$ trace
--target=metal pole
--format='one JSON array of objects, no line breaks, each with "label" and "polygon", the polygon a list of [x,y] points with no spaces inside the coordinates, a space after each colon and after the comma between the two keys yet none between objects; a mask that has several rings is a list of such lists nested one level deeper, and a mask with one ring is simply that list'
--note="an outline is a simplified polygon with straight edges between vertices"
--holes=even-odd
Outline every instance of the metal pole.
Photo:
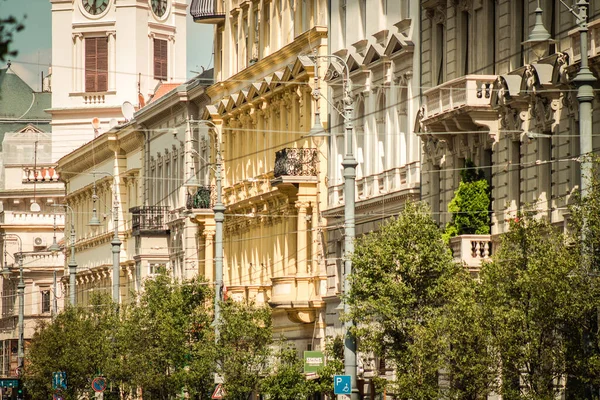
[{"label": "metal pole", "polygon": [[[350,78],[348,69],[346,68],[347,75],[344,79],[343,83],[344,97],[344,116],[345,138],[346,145],[344,158],[342,162],[344,179],[344,230],[345,234],[344,247],[344,294],[347,295],[351,289],[350,277],[352,273],[352,256],[354,252],[355,228],[355,190],[356,168],[358,164],[353,154],[353,102],[350,91],[348,87],[348,82]],[[357,370],[356,353],[356,340],[350,332],[354,322],[346,319],[345,324],[344,370],[346,375],[351,375],[351,399],[354,400],[358,399],[358,392],[356,374]],[[344,302],[344,313],[349,316],[350,308],[348,302]]]},{"label": "metal pole", "polygon": [[[350,84],[350,72],[347,63],[340,57],[336,55],[320,55],[314,54],[315,58],[334,58],[343,65],[345,74],[343,80],[344,126],[345,154],[342,162],[344,179],[344,269],[343,292],[347,295],[351,289],[350,277],[352,274],[352,256],[354,252],[355,228],[355,186],[357,162],[353,153],[353,103]],[[344,374],[351,376],[351,400],[358,400],[356,342],[351,332],[354,322],[348,319],[344,324],[345,335],[344,346]],[[345,301],[343,307],[345,315],[350,314],[350,305]],[[315,66],[315,74],[317,74],[317,66]]]},{"label": "metal pole", "polygon": [[57,315],[58,311],[57,300],[57,270],[53,271],[53,303],[52,318],[54,319]]},{"label": "metal pole", "polygon": [[576,14],[580,37],[581,61],[580,69],[573,81],[578,89],[577,94],[577,98],[579,102],[579,123],[580,145],[580,153],[581,157],[580,172],[581,181],[580,185],[582,199],[586,196],[590,186],[592,162],[591,161],[591,155],[593,150],[592,143],[592,103],[594,96],[592,84],[597,80],[589,68],[588,53],[588,16],[587,12],[589,5],[588,0],[579,0],[577,4],[580,14]]},{"label": "metal pole", "polygon": [[226,209],[222,201],[222,161],[220,147],[220,136],[218,130],[215,128],[216,146],[216,167],[215,176],[217,197],[213,209],[215,217],[215,310],[215,314],[214,318],[215,324],[215,340],[219,335],[218,325],[221,312],[221,303],[223,300],[223,229],[224,213]]},{"label": "metal pole", "polygon": [[114,191],[113,218],[114,230],[114,235],[111,243],[112,247],[113,265],[113,301],[118,305],[120,302],[120,250],[121,242],[119,238],[118,219],[119,206],[116,183],[116,177],[113,175],[114,181],[113,189]]},{"label": "metal pole", "polygon": [[19,280],[17,288],[18,288],[19,305],[18,326],[18,376],[23,372],[24,358],[24,295],[25,285],[23,273],[23,263],[22,242],[21,238],[15,235],[19,241]]},{"label": "metal pole", "polygon": [[71,306],[75,306],[76,302],[76,274],[77,264],[75,258],[75,240],[76,236],[73,221],[74,216],[71,209],[71,216],[70,247],[71,256],[68,264],[69,270],[69,280],[70,302]]}]

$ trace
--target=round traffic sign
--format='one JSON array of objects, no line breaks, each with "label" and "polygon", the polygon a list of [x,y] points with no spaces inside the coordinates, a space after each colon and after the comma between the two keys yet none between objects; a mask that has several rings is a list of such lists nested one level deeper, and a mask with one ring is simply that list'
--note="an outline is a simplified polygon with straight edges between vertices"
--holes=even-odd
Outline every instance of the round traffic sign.
[{"label": "round traffic sign", "polygon": [[105,391],[107,385],[106,384],[106,379],[103,377],[97,377],[93,379],[92,384],[92,389],[97,392],[101,392]]}]

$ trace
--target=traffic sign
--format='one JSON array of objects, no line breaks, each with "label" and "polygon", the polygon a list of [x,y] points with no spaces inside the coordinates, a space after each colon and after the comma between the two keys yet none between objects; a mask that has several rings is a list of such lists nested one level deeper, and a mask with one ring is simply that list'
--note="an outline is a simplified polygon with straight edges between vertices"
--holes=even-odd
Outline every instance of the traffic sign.
[{"label": "traffic sign", "polygon": [[211,397],[211,399],[217,400],[222,399],[224,398],[225,394],[223,386],[220,382],[216,387]]},{"label": "traffic sign", "polygon": [[66,372],[62,371],[58,371],[60,372],[53,372],[52,381],[52,388],[55,389],[67,389]]},{"label": "traffic sign", "polygon": [[351,394],[351,376],[349,375],[334,375],[334,394],[338,395],[341,394]]},{"label": "traffic sign", "polygon": [[106,380],[105,378],[100,376],[93,379],[92,384],[92,389],[96,392],[103,392],[106,388],[107,387]]}]

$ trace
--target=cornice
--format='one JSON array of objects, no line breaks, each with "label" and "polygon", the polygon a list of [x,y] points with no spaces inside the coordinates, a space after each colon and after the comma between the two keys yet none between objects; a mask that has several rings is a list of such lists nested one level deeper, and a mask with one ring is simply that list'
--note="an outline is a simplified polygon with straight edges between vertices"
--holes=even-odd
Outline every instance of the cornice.
[{"label": "cornice", "polygon": [[328,31],[326,27],[320,26],[316,26],[299,36],[292,42],[247,68],[230,77],[224,81],[216,83],[207,88],[206,92],[213,102],[222,98],[232,93],[236,93],[244,87],[248,86],[247,82],[252,82],[269,74],[276,72],[292,63],[297,57],[305,52],[307,53],[311,50],[311,46],[318,46],[321,39],[326,39]]}]

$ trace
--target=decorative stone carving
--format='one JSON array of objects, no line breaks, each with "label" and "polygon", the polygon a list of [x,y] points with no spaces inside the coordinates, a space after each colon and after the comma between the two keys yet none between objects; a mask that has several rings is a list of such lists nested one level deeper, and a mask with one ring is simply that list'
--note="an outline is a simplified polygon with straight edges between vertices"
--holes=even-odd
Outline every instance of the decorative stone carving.
[{"label": "decorative stone carving", "polygon": [[535,95],[537,92],[537,87],[539,83],[537,77],[537,75],[535,69],[532,65],[526,65],[525,70],[524,76],[526,83],[526,91]]},{"label": "decorative stone carving", "polygon": [[554,113],[558,108],[558,102],[547,98],[542,96],[535,96],[533,103],[530,108],[530,115],[534,118],[536,126],[541,130],[544,131],[548,130],[554,122]]},{"label": "decorative stone carving", "polygon": [[568,92],[563,92],[561,97],[562,99],[562,103],[564,107],[567,111],[569,117],[574,118],[578,121],[578,102],[576,98],[576,93],[572,91],[566,91]]},{"label": "decorative stone carving", "polygon": [[570,80],[568,73],[569,60],[569,56],[566,52],[561,52],[557,54],[556,64],[558,65],[556,67],[558,71],[558,79],[559,83],[564,84],[568,84]]},{"label": "decorative stone carving", "polygon": [[508,131],[522,131],[522,124],[524,120],[522,112],[509,106],[505,106],[500,108],[500,117],[501,129]]}]

